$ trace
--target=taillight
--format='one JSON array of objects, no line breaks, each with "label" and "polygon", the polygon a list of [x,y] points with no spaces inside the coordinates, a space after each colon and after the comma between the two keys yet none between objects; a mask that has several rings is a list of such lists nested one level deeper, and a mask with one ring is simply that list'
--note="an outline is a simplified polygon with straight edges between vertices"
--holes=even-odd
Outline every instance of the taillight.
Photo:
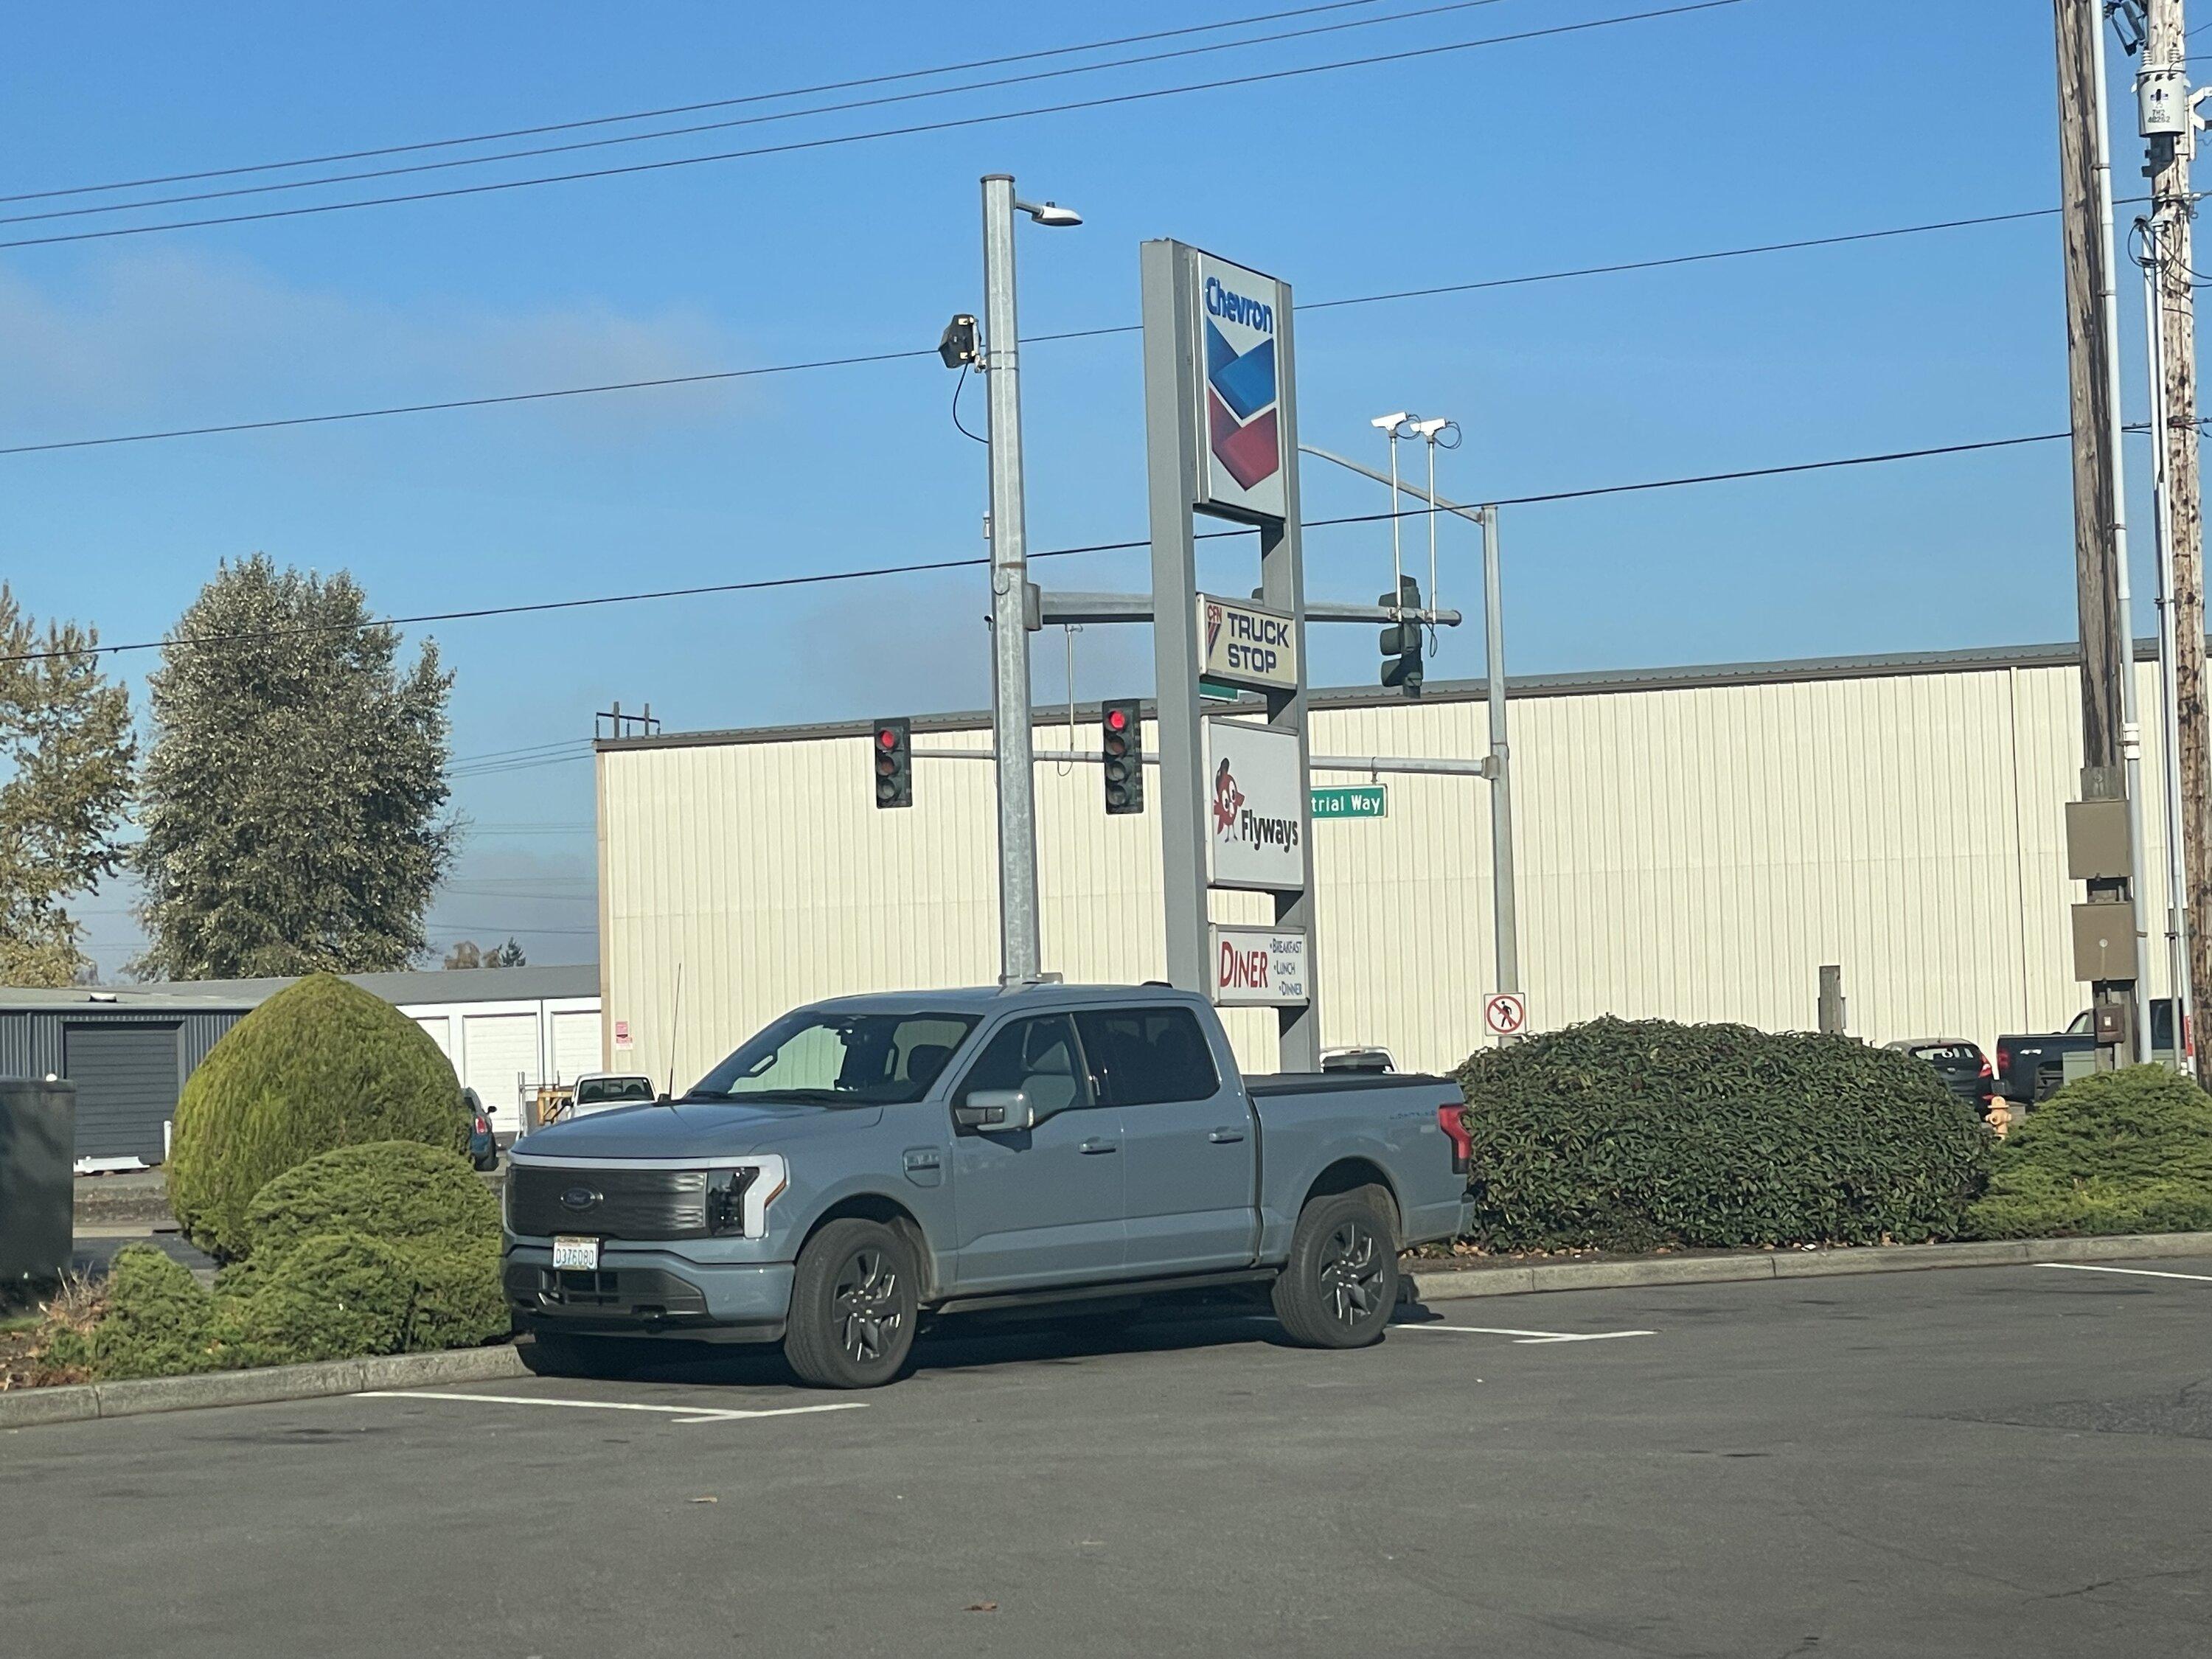
[{"label": "taillight", "polygon": [[1997,1046],[1996,1053],[1996,1066],[2000,1070],[2009,1070],[2012,1064],[2012,1059],[2008,1048],[2002,1043]]},{"label": "taillight", "polygon": [[475,1132],[478,1133],[489,1133],[490,1127],[487,1118],[481,1113],[476,1116],[474,1122]]},{"label": "taillight", "polygon": [[1437,1111],[1437,1123],[1450,1142],[1453,1150],[1452,1168],[1455,1174],[1467,1174],[1470,1169],[1472,1154],[1472,1138],[1464,1121],[1464,1107],[1458,1104],[1439,1106]]}]

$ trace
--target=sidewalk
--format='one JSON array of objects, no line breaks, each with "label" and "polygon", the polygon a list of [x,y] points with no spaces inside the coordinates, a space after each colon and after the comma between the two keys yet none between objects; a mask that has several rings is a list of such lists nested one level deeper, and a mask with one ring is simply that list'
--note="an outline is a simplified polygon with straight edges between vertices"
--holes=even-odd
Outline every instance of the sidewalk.
[{"label": "sidewalk", "polygon": [[1432,1266],[1416,1261],[1405,1273],[1412,1299],[1428,1301],[1568,1290],[1798,1278],[2056,1261],[2212,1256],[2212,1232],[1911,1245],[1680,1253],[1649,1256],[1564,1261],[1503,1261]]}]

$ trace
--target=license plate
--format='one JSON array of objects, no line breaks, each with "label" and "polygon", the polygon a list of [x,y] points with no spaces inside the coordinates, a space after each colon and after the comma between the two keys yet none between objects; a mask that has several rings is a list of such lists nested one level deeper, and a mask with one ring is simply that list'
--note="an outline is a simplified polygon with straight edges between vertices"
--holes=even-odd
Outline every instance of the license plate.
[{"label": "license plate", "polygon": [[600,1240],[596,1237],[556,1236],[552,1244],[552,1265],[556,1269],[598,1270],[600,1256]]}]

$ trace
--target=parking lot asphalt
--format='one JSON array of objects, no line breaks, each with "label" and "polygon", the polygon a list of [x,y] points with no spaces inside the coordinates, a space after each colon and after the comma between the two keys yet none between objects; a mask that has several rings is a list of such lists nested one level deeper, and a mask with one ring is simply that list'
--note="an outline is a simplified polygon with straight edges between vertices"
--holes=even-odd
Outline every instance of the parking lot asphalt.
[{"label": "parking lot asphalt", "polygon": [[858,1396],[796,1389],[771,1355],[740,1352],[610,1378],[556,1378],[34,1428],[0,1435],[3,1645],[28,1656],[374,1656],[1330,1654],[1555,1656],[2212,1655],[2212,1282],[2191,1264],[2142,1263],[2138,1273],[2027,1267],[1491,1298],[1413,1311],[1379,1348],[1342,1355],[1292,1350],[1260,1318],[1164,1320],[1116,1334],[1073,1327],[931,1339],[898,1385]]}]

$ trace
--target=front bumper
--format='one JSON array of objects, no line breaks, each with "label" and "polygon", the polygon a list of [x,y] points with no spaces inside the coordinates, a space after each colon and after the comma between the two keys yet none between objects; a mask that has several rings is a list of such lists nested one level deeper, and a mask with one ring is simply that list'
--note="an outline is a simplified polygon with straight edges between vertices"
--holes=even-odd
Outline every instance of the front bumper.
[{"label": "front bumper", "polygon": [[548,1246],[510,1243],[504,1257],[501,1282],[511,1310],[523,1328],[629,1335],[684,1336],[731,1341],[774,1342],[781,1340],[789,1308],[794,1268],[792,1263],[709,1263],[647,1247],[607,1246],[598,1271],[556,1270]]}]

